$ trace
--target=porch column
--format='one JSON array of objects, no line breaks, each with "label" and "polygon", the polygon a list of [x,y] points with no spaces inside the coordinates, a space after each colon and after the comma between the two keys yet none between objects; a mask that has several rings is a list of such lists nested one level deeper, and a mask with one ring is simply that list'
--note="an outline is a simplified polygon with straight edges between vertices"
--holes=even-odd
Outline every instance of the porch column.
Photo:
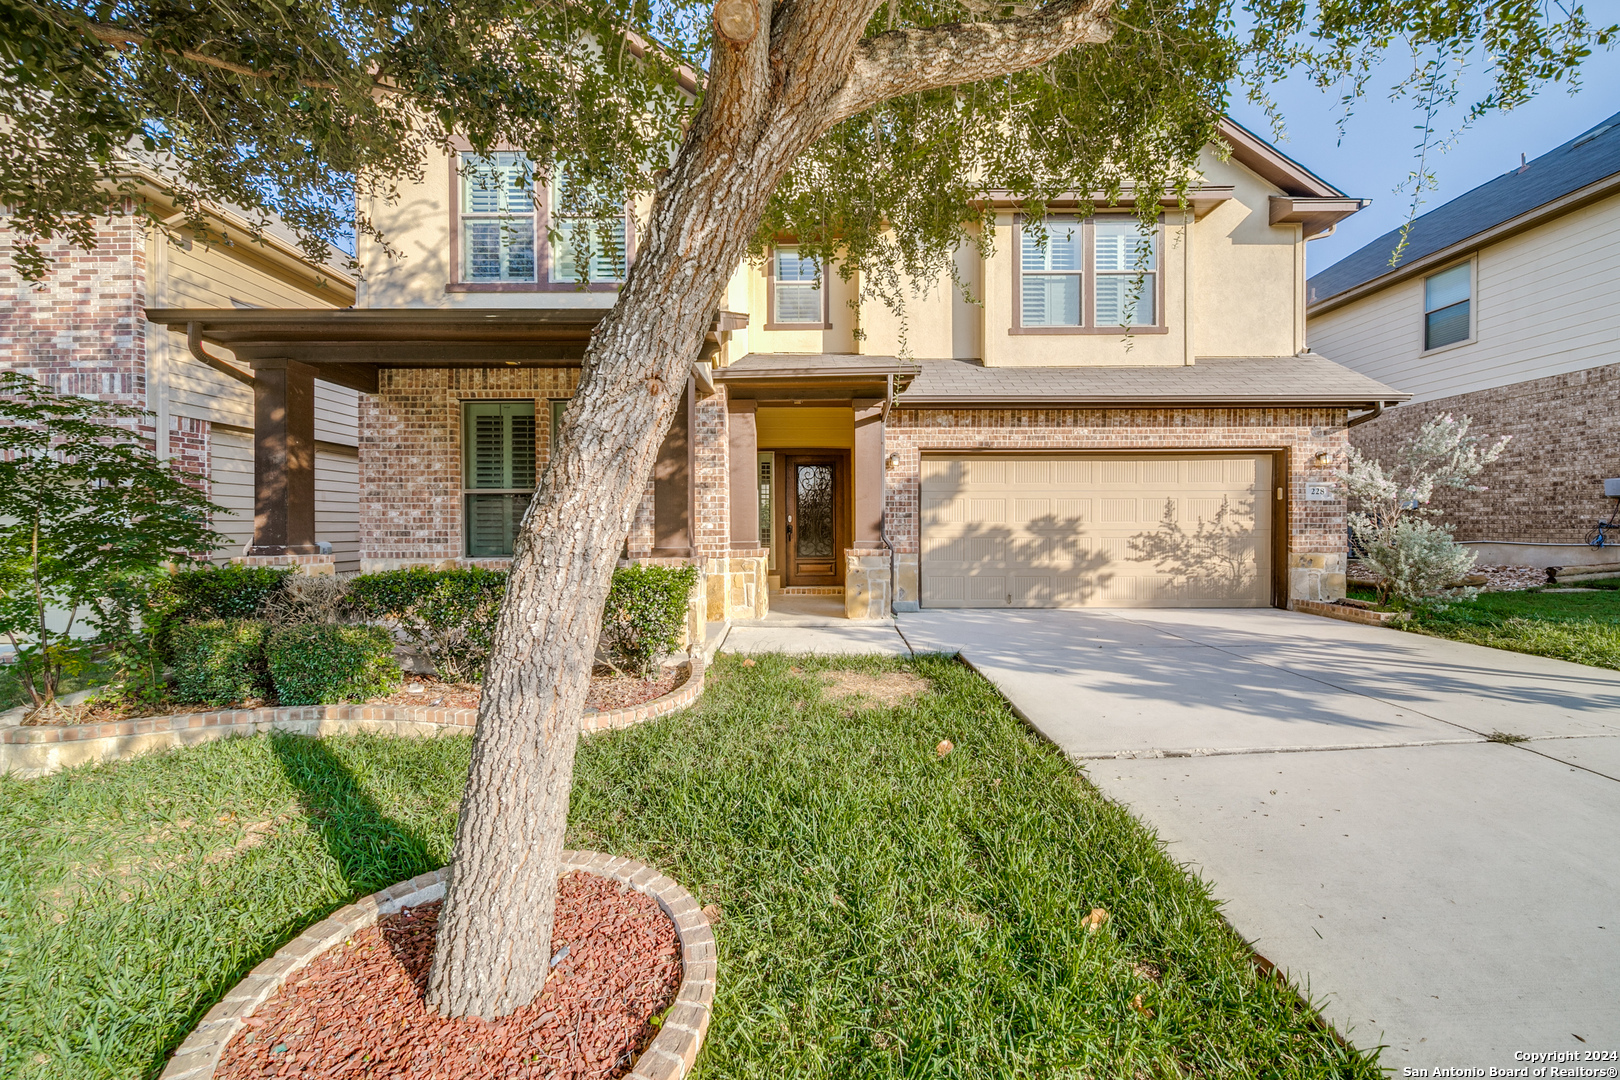
[{"label": "porch column", "polygon": [[692,381],[688,379],[681,401],[662,444],[654,468],[654,534],[652,556],[690,558],[694,555],[693,532],[693,444],[692,440],[694,399]]},{"label": "porch column", "polygon": [[855,399],[854,404],[854,437],[853,470],[854,511],[852,535],[853,544],[856,548],[879,545],[882,541],[885,479],[885,459],[884,425],[882,413],[883,399]]},{"label": "porch column", "polygon": [[249,554],[253,556],[299,555],[316,554],[315,523],[314,367],[286,359],[254,360],[254,405],[255,515],[253,541]]},{"label": "porch column", "polygon": [[759,523],[759,487],[757,457],[757,401],[732,399],[727,401],[730,523],[730,547],[734,549],[757,549],[761,547]]}]

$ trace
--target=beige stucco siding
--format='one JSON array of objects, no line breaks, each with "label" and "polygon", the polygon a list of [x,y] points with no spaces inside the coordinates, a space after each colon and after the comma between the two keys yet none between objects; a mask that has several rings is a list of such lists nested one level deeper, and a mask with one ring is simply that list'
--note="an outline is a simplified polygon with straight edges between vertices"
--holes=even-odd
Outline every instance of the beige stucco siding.
[{"label": "beige stucco siding", "polygon": [[1194,305],[1193,340],[1195,355],[1207,357],[1293,355],[1303,347],[1303,267],[1299,225],[1269,225],[1270,197],[1282,193],[1236,162],[1222,162],[1206,149],[1200,167],[1208,184],[1234,187],[1234,197],[1194,224],[1192,273]]},{"label": "beige stucco siding", "polygon": [[1620,308],[1614,304],[1613,283],[1620,274],[1620,199],[1619,195],[1571,213],[1476,253],[1472,341],[1427,352],[1423,349],[1423,276],[1418,276],[1311,319],[1308,340],[1314,351],[1413,395],[1418,402],[1585,370],[1620,361]]}]

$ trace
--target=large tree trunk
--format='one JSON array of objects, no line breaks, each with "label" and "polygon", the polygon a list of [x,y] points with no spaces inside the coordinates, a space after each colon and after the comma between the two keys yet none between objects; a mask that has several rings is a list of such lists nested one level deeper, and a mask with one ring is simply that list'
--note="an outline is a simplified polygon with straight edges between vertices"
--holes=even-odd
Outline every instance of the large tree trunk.
[{"label": "large tree trunk", "polygon": [[[581,381],[518,541],[486,677],[428,991],[429,1002],[445,1016],[500,1017],[534,1000],[547,979],[556,887],[580,722],[610,575],[694,358],[779,178],[798,155],[836,122],[898,92],[951,82],[949,59],[958,48],[969,60],[955,81],[1029,67],[1080,41],[1098,39],[1095,15],[1109,0],[1059,0],[1022,34],[1009,31],[1017,22],[894,33],[859,41],[875,0],[794,0],[773,11],[768,0],[724,0],[716,23],[732,39],[717,43],[704,101],[673,169],[659,182],[646,235],[618,303],[596,332],[584,359]],[[757,2],[759,19],[749,20],[739,6]],[[912,85],[900,76],[909,69],[924,72]]]}]

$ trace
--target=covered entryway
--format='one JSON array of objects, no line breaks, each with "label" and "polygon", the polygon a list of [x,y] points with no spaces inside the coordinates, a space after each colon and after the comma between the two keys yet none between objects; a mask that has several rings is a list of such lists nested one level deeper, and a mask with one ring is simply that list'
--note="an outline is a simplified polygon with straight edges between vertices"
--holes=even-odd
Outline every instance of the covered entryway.
[{"label": "covered entryway", "polygon": [[921,477],[921,601],[924,608],[1255,607],[1271,605],[1274,593],[1274,458],[1272,453],[1139,453],[1105,454],[951,454],[923,457]]}]

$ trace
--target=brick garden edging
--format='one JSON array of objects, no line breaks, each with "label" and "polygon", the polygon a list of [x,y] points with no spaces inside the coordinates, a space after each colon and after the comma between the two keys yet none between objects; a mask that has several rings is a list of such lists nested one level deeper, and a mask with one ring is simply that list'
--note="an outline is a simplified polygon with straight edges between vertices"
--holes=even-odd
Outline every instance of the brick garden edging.
[{"label": "brick garden edging", "polygon": [[1383,626],[1406,621],[1410,617],[1408,612],[1381,612],[1345,605],[1297,599],[1290,602],[1291,609],[1303,613],[1312,614],[1354,623],[1378,626]]},{"label": "brick garden edging", "polygon": [[[689,1073],[709,1025],[717,978],[717,953],[712,927],[694,898],[678,883],[641,862],[601,853],[564,851],[562,873],[581,870],[619,882],[654,898],[675,925],[681,949],[682,982],[658,1032],[637,1060],[629,1080],[681,1080]],[[257,966],[208,1013],[174,1053],[159,1080],[211,1080],[224,1049],[256,1008],[273,997],[293,975],[330,949],[375,923],[379,916],[444,898],[447,870],[441,869],[379,891],[326,917]]]},{"label": "brick garden edging", "polygon": [[[373,731],[399,735],[436,735],[475,727],[477,710],[398,706],[331,705],[203,712],[82,725],[46,725],[0,728],[0,769],[28,779],[85,763],[123,760],[152,751],[271,731],[320,736],[349,731]],[[696,657],[686,662],[688,679],[668,694],[638,706],[585,714],[582,733],[627,727],[687,708],[703,693],[704,662]]]}]

